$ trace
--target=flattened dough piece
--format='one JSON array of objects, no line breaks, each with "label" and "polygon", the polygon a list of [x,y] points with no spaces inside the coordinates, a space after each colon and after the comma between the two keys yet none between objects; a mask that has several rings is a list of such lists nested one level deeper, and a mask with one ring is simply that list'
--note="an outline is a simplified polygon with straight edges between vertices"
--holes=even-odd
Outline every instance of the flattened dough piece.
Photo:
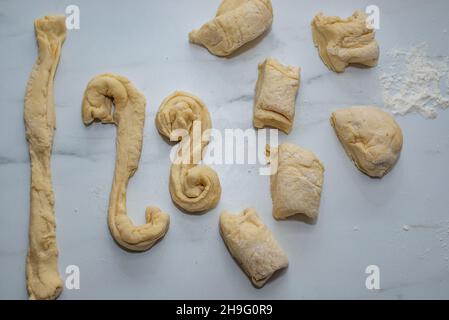
[{"label": "flattened dough piece", "polygon": [[29,229],[29,244],[26,263],[27,288],[30,299],[57,299],[64,285],[58,271],[58,250],[56,242],[56,230],[54,207],[54,195],[52,186],[51,169],[50,163],[56,122],[53,90],[55,73],[60,59],[61,48],[66,36],[65,16],[47,16],[40,19],[35,20],[35,29],[39,52],[37,60],[33,67],[26,91],[24,114],[25,125],[31,163],[31,199]]},{"label": "flattened dough piece", "polygon": [[287,133],[291,131],[295,113],[296,98],[300,83],[300,68],[296,67],[282,65],[275,58],[269,58],[259,65],[259,76],[257,81],[253,123],[256,128],[262,128],[266,126],[275,127]]},{"label": "flattened dough piece", "polygon": [[322,60],[330,70],[337,72],[344,72],[346,67],[350,64],[356,64],[371,67],[377,65],[379,54],[379,47],[375,37],[374,29],[368,28],[366,21],[367,17],[365,13],[361,11],[356,11],[352,16],[346,19],[342,19],[336,16],[326,16],[322,13],[317,14],[314,18],[311,24],[314,44],[318,47],[319,53]]},{"label": "flattened dough piece", "polygon": [[277,219],[284,219],[297,214],[303,214],[312,219],[317,217],[319,210],[322,187],[323,183],[324,167],[318,158],[310,151],[293,144],[287,143],[283,143],[277,148],[267,149],[272,161],[276,161],[275,165],[277,170],[270,178],[271,182],[271,192],[273,207],[273,217]]},{"label": "flattened dough piece", "polygon": [[249,277],[254,285],[261,288],[275,272],[288,266],[288,258],[281,248],[268,228],[263,223],[256,213],[254,209],[249,208],[244,210],[241,214],[235,215],[224,211],[220,216],[220,232],[231,254]]},{"label": "flattened dough piece", "polygon": [[189,37],[190,42],[204,46],[213,54],[219,56],[228,56],[245,44],[255,39],[264,33],[271,26],[273,19],[272,5],[270,0],[223,0],[218,10],[215,18],[205,24],[199,29],[190,32]]},{"label": "flattened dough piece", "polygon": [[359,170],[372,177],[383,177],[394,165],[399,157],[403,142],[402,132],[399,126],[391,115],[376,107],[362,106],[356,106],[344,109],[333,112],[330,121],[337,135],[347,154],[359,169]]}]

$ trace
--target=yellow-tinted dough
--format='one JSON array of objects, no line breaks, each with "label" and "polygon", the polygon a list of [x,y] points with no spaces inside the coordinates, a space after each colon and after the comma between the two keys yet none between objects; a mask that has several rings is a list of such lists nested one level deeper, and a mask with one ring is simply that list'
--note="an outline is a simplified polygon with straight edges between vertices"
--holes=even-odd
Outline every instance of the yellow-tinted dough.
[{"label": "yellow-tinted dough", "polygon": [[285,66],[281,64],[274,58],[269,58],[259,65],[259,75],[256,87],[256,95],[254,105],[254,114],[253,123],[256,128],[262,128],[266,126],[275,127],[287,133],[291,131],[295,113],[296,98],[300,83],[300,68],[289,66]]},{"label": "yellow-tinted dough", "polygon": [[29,244],[26,265],[27,288],[30,299],[56,299],[62,290],[62,280],[58,271],[58,250],[56,242],[54,203],[54,195],[52,187],[51,170],[50,162],[56,121],[53,90],[54,78],[61,52],[61,48],[66,36],[65,16],[47,16],[40,19],[35,20],[35,31],[39,49],[38,58],[33,67],[26,91],[24,115],[26,130],[26,136],[28,143],[31,162],[31,199],[29,229]]},{"label": "yellow-tinted dough", "polygon": [[[103,74],[95,77],[89,82],[85,91],[82,106],[82,115],[84,124],[89,126],[95,119],[105,123],[112,123],[117,125],[116,153],[116,160],[114,178],[109,200],[108,223],[112,236],[119,245],[129,250],[136,251],[144,251],[150,248],[167,233],[169,225],[169,216],[156,207],[147,207],[146,212],[146,225],[135,227],[127,215],[126,204],[126,192],[129,179],[136,172],[140,159],[142,146],[146,99],[133,85],[127,78],[112,74]],[[113,111],[111,105],[115,106]]]},{"label": "yellow-tinted dough", "polygon": [[323,179],[324,167],[318,158],[310,151],[293,144],[287,143],[283,143],[277,148],[269,148],[268,151],[272,164],[277,170],[270,176],[271,184],[271,193],[273,205],[273,216],[277,219],[284,219],[297,214],[303,214],[312,219],[317,217],[319,210]]},{"label": "yellow-tinted dough", "polygon": [[311,23],[312,29],[313,40],[319,51],[320,57],[329,69],[336,72],[344,72],[345,68],[350,64],[357,64],[372,67],[378,64],[379,52],[379,47],[375,38],[374,30],[367,27],[366,21],[367,17],[365,13],[361,11],[356,11],[351,17],[344,19],[334,16],[326,16],[322,13],[317,14]]},{"label": "yellow-tinted dough", "polygon": [[220,216],[220,233],[231,254],[239,264],[255,286],[262,287],[275,272],[288,266],[288,258],[279,245],[269,229],[265,226],[256,213],[254,209],[249,208],[244,210],[241,214],[235,215],[224,211]]},{"label": "yellow-tinted dough", "polygon": [[271,26],[273,19],[273,12],[270,0],[223,0],[218,10],[215,18],[205,24],[199,29],[192,31],[189,35],[190,42],[205,46],[212,54],[219,56],[226,56],[231,54],[245,44],[255,39],[264,33]]},{"label": "yellow-tinted dough", "polygon": [[[198,97],[182,91],[176,91],[165,99],[161,104],[155,119],[156,126],[161,135],[170,140],[172,134],[179,130],[184,130],[191,140],[187,140],[187,146],[191,149],[188,154],[183,153],[183,148],[179,147],[175,161],[171,167],[169,187],[171,196],[174,202],[180,207],[186,211],[193,213],[202,212],[209,210],[215,207],[220,199],[221,193],[221,186],[218,176],[214,170],[207,166],[198,164],[202,159],[204,149],[209,142],[209,129],[211,129],[211,121],[209,113],[206,107]],[[201,141],[196,141],[193,136],[193,126],[196,121],[201,125],[200,132],[202,137]],[[182,138],[177,136],[178,142]]]},{"label": "yellow-tinted dough", "polygon": [[400,128],[392,116],[376,107],[360,106],[356,106],[340,110],[333,112],[330,120],[333,127],[346,152],[351,159],[360,170],[369,176],[374,177],[383,177],[394,166],[400,154],[402,148],[403,138],[402,133]]}]

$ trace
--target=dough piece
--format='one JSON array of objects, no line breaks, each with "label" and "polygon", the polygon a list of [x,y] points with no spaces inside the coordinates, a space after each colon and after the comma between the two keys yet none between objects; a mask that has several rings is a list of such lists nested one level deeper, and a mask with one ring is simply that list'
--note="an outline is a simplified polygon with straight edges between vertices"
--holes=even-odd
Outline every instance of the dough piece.
[{"label": "dough piece", "polygon": [[56,242],[54,203],[50,163],[56,122],[53,90],[55,74],[61,54],[61,48],[66,36],[65,16],[48,16],[35,20],[34,24],[39,51],[37,60],[33,67],[26,91],[24,115],[26,130],[26,138],[28,142],[31,165],[31,198],[29,230],[29,244],[26,265],[27,288],[30,299],[56,299],[62,291],[63,283],[58,271],[58,250]]},{"label": "dough piece", "polygon": [[205,46],[212,54],[219,56],[228,56],[245,44],[255,39],[264,33],[271,26],[273,19],[272,5],[270,0],[223,0],[218,10],[215,18],[211,21],[203,25],[200,29],[192,31],[189,35],[189,42]]},{"label": "dough piece", "polygon": [[375,107],[358,106],[348,108],[339,110],[333,113],[330,119],[332,125],[347,154],[359,169],[359,170],[372,177],[383,177],[395,164],[400,154],[402,148],[403,138],[401,129],[391,115]]},{"label": "dough piece", "polygon": [[[210,137],[211,121],[209,113],[202,101],[197,97],[186,92],[176,91],[165,99],[161,105],[155,119],[156,126],[161,135],[172,141],[182,141],[171,167],[169,187],[172,200],[185,211],[193,213],[202,212],[212,209],[217,205],[221,195],[221,186],[218,176],[214,170],[207,166],[203,165],[198,165],[202,158],[204,149],[209,142]],[[182,137],[176,133],[180,130],[189,136]],[[194,130],[195,125],[200,130]]]},{"label": "dough piece", "polygon": [[253,284],[258,287],[262,287],[275,272],[288,266],[288,258],[279,245],[269,229],[263,223],[256,213],[254,209],[249,208],[244,210],[241,214],[236,215],[226,212],[220,214],[220,231],[225,243],[231,254],[249,277]]},{"label": "dough piece", "polygon": [[277,148],[270,149],[270,147],[267,148],[272,164],[276,167],[276,172],[270,176],[271,184],[271,193],[273,205],[273,217],[277,219],[284,219],[297,214],[303,214],[312,219],[316,219],[319,210],[323,179],[324,167],[318,158],[310,151],[293,144],[287,143],[283,143]]},{"label": "dough piece", "polygon": [[375,37],[374,30],[367,27],[366,21],[367,17],[365,13],[361,11],[356,11],[352,16],[346,19],[342,19],[334,16],[328,17],[321,13],[315,16],[311,24],[312,28],[313,41],[318,48],[320,56],[323,61],[330,70],[337,72],[344,72],[346,67],[350,64],[356,64],[371,67],[376,66],[379,58],[379,47]]},{"label": "dough piece", "polygon": [[[115,241],[122,247],[132,251],[144,251],[149,249],[166,234],[169,226],[169,216],[156,207],[147,207],[146,212],[146,224],[136,227],[127,215],[126,204],[126,192],[129,179],[136,172],[140,158],[142,146],[146,99],[133,85],[127,78],[112,74],[103,74],[95,77],[89,82],[85,91],[82,106],[82,114],[84,125],[90,125],[95,119],[107,124],[117,124],[116,155],[115,173],[109,200],[108,221],[110,231]],[[115,109],[111,110],[114,103]]]},{"label": "dough piece", "polygon": [[275,127],[287,133],[291,132],[292,124],[294,119],[296,98],[300,83],[300,68],[282,65],[276,60],[272,58],[268,58],[263,63],[259,64],[259,75],[256,87],[256,94],[254,106],[254,116],[253,123],[256,128],[262,128],[266,126]]}]

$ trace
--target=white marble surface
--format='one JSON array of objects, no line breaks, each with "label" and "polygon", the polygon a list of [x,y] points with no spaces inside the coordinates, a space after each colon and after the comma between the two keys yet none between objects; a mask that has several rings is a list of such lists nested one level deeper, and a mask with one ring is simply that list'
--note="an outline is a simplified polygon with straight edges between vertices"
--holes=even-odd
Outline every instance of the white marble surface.
[{"label": "white marble surface", "polygon": [[[230,59],[217,58],[202,48],[188,43],[187,32],[214,16],[219,0],[115,1],[10,1],[0,0],[0,267],[0,298],[26,299],[25,280],[30,172],[23,120],[23,102],[26,83],[37,54],[32,19],[51,13],[63,13],[68,4],[78,4],[81,11],[81,29],[68,34],[55,82],[57,126],[52,159],[52,167],[56,204],[57,236],[60,252],[59,266],[63,274],[67,265],[79,265],[81,272],[81,290],[63,290],[61,299],[98,298],[173,298],[177,299],[220,298],[280,299],[349,298],[376,299],[449,298],[449,125],[449,110],[441,112],[436,120],[427,120],[417,115],[396,118],[403,130],[405,142],[401,158],[393,171],[381,180],[373,180],[358,172],[344,153],[328,121],[331,110],[356,104],[382,105],[378,68],[364,69],[349,68],[343,75],[331,74],[320,60],[312,43],[309,22],[318,11],[346,16],[356,9],[373,3],[381,8],[381,28],[376,35],[383,51],[397,47],[407,47],[426,41],[434,55],[449,54],[448,1],[339,1],[273,0],[275,17],[272,29],[255,47]],[[215,128],[251,128],[252,104],[258,62],[271,55],[285,63],[302,66],[302,80],[293,132],[288,136],[280,135],[280,141],[293,142],[313,150],[327,166],[319,219],[315,225],[297,221],[277,222],[272,219],[268,177],[258,175],[257,165],[216,165],[223,187],[222,199],[217,208],[202,216],[185,215],[173,205],[168,191],[169,147],[158,135],[154,125],[154,116],[162,99],[176,89],[186,90],[200,96],[209,107]],[[91,76],[104,72],[115,72],[129,77],[148,99],[144,144],[140,167],[128,187],[128,212],[136,223],[144,223],[144,208],[152,203],[171,215],[171,225],[167,236],[148,252],[136,254],[125,252],[113,242],[106,225],[106,210],[115,157],[115,126],[97,124],[87,128],[81,123],[80,108],[83,91]],[[227,252],[218,232],[218,214],[225,209],[237,212],[249,206],[254,206],[291,258],[288,270],[259,290],[254,288]],[[381,291],[370,291],[365,288],[365,267],[372,264],[379,265],[381,273]],[[404,225],[410,225],[409,231],[402,230]]]}]

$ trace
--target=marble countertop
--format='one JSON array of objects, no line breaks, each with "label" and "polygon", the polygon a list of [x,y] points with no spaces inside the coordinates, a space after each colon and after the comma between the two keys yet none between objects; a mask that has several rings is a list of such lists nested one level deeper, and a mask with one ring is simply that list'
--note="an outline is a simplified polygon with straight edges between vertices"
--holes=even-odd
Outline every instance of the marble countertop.
[{"label": "marble countertop", "polygon": [[[328,121],[331,112],[339,108],[360,104],[383,105],[378,75],[384,61],[382,55],[379,67],[370,69],[349,68],[344,74],[331,73],[322,63],[312,42],[309,23],[318,10],[330,15],[348,16],[356,9],[364,9],[371,2],[351,0],[338,1],[273,0],[275,17],[272,29],[257,45],[229,59],[217,58],[201,47],[189,44],[186,34],[214,16],[219,0],[119,1],[0,0],[0,206],[0,298],[27,299],[25,283],[25,260],[28,237],[30,166],[24,131],[23,110],[25,87],[37,54],[33,25],[34,18],[53,13],[63,13],[68,5],[75,4],[80,8],[80,29],[70,31],[64,45],[55,83],[57,127],[52,158],[52,171],[56,203],[57,237],[60,252],[59,267],[64,279],[67,265],[77,265],[80,270],[80,290],[63,290],[61,299],[101,298],[148,299],[286,299],[353,298],[370,299],[449,298],[449,110],[440,112],[436,119],[430,120],[414,114],[396,118],[404,133],[404,147],[399,161],[393,170],[381,180],[371,179],[359,172],[346,156]],[[284,63],[301,66],[302,72],[294,129],[290,135],[279,134],[280,142],[289,141],[313,150],[326,166],[319,218],[316,224],[293,221],[278,222],[272,218],[269,179],[258,174],[259,165],[213,165],[220,177],[223,190],[218,208],[200,216],[181,213],[171,201],[168,186],[170,146],[160,138],[154,125],[154,117],[161,101],[174,90],[184,90],[198,95],[210,110],[214,128],[252,128],[252,106],[258,63],[273,55]],[[146,253],[128,253],[113,242],[106,223],[108,199],[114,169],[116,128],[111,125],[84,126],[81,120],[81,102],[86,83],[95,75],[106,71],[128,76],[147,98],[144,146],[139,169],[128,186],[128,213],[138,225],[144,222],[144,207],[155,204],[171,215],[170,229],[164,239]],[[288,254],[290,267],[260,290],[254,288],[227,251],[218,231],[218,213],[226,209],[237,213],[247,207],[254,207]],[[448,1],[404,1],[376,0],[380,10],[381,27],[376,36],[383,52],[393,48],[406,48],[425,41],[433,55],[449,55]],[[368,265],[377,265],[380,270],[380,290],[368,290],[365,285]]]}]

